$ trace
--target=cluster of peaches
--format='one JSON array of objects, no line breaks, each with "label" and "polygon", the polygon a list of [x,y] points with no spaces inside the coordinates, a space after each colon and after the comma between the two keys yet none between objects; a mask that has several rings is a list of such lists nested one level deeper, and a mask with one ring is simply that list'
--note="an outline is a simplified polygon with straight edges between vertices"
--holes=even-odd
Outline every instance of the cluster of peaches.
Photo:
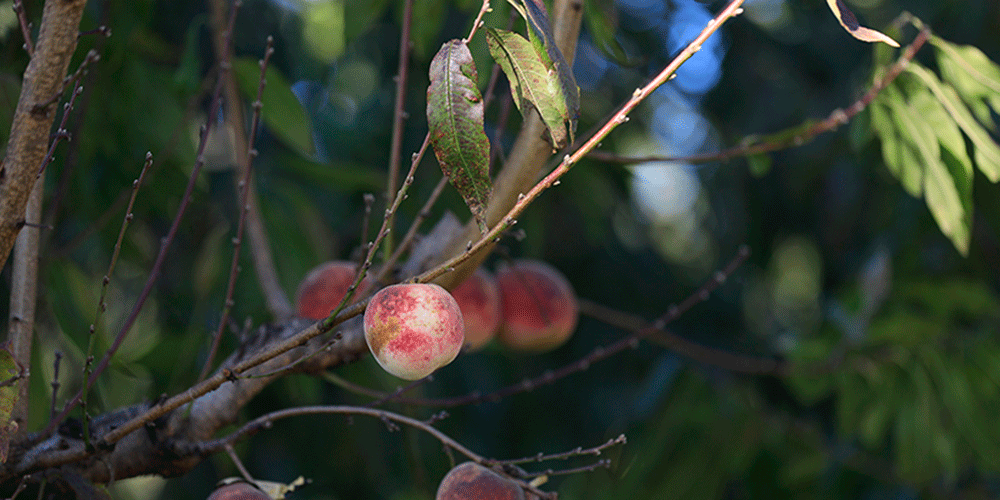
[{"label": "cluster of peaches", "polygon": [[[573,289],[563,274],[543,261],[516,260],[499,268],[495,276],[481,268],[450,292],[435,284],[396,284],[381,289],[372,296],[364,316],[364,331],[367,344],[377,362],[388,372],[403,379],[416,380],[451,362],[464,347],[471,352],[480,349],[496,337],[508,349],[530,352],[542,352],[556,348],[566,342],[575,329],[579,313],[579,308]],[[356,263],[341,261],[331,261],[314,268],[300,284],[296,298],[296,311],[299,316],[315,320],[326,318],[345,296],[356,275]],[[372,287],[372,282],[365,278],[354,296],[363,298]]]}]

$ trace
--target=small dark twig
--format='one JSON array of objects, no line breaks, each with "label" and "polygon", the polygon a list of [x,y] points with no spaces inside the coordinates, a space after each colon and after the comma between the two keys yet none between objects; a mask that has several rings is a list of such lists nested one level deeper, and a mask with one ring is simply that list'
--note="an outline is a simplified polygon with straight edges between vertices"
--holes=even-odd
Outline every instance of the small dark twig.
[{"label": "small dark twig", "polygon": [[50,410],[50,420],[55,420],[57,413],[56,405],[58,392],[60,388],[59,375],[59,369],[63,355],[60,351],[56,351],[53,363],[53,379],[51,383],[52,390],[52,394]]},{"label": "small dark twig", "polygon": [[256,482],[255,481],[238,456],[231,443],[226,443],[223,448],[234,464],[237,469],[243,477],[243,478],[252,483]]},{"label": "small dark twig", "polygon": [[302,407],[285,409],[266,414],[251,421],[229,435],[219,439],[202,443],[199,447],[200,452],[204,455],[212,454],[241,439],[249,437],[272,426],[274,421],[295,416],[326,414],[355,415],[366,415],[382,420],[405,425],[424,431],[439,441],[445,446],[456,451],[478,463],[486,463],[487,459],[472,451],[439,430],[417,419],[391,412],[375,409],[352,406],[308,406]]},{"label": "small dark twig", "polygon": [[[43,111],[53,104],[57,102],[61,99],[67,88],[78,83],[81,78],[88,73],[89,65],[100,61],[100,56],[97,51],[92,49],[87,54],[75,72],[66,76],[63,80],[59,91],[45,102],[35,104],[33,109]],[[66,125],[64,124],[59,127],[62,128]]]},{"label": "small dark twig", "polygon": [[42,161],[39,167],[36,178],[40,178],[48,165],[53,161],[55,149],[62,140],[70,140],[70,136],[65,127],[67,123],[68,117],[73,108],[76,99],[81,93],[83,89],[78,83],[71,95],[70,99],[64,106],[63,115],[59,125],[53,137],[50,147]]},{"label": "small dark twig", "polygon": [[28,22],[26,13],[22,0],[14,0],[12,7],[17,16],[24,41],[24,50],[28,53],[29,57],[33,57],[34,51],[34,43],[31,36],[31,24]]},{"label": "small dark twig", "polygon": [[579,456],[585,456],[589,455],[598,456],[602,454],[604,450],[617,445],[624,444],[627,442],[626,435],[622,434],[617,437],[609,440],[603,444],[590,448],[584,449],[581,447],[565,452],[549,454],[544,454],[540,453],[533,456],[516,459],[490,461],[489,464],[502,466],[529,463],[535,463],[553,460],[564,460]]},{"label": "small dark twig", "polygon": [[[403,15],[399,47],[399,58],[396,77],[395,99],[390,150],[390,160],[386,190],[386,203],[391,205],[399,183],[398,177],[401,166],[402,144],[405,120],[408,116],[405,110],[405,103],[408,74],[409,58],[412,44],[411,39],[411,33],[413,9],[413,0],[404,0]],[[387,237],[384,250],[386,256],[392,254],[393,238]],[[390,216],[388,224],[391,229],[394,225],[394,216]],[[367,242],[367,236],[361,240]]]},{"label": "small dark twig", "polygon": [[411,224],[406,235],[400,241],[398,246],[387,260],[374,278],[374,282],[381,284],[392,271],[396,264],[404,253],[412,246],[420,226],[430,215],[430,211],[433,206],[441,195],[448,184],[448,177],[442,176],[425,203]]},{"label": "small dark twig", "polygon": [[270,59],[274,52],[274,38],[269,35],[263,59],[259,61],[260,70],[257,94],[252,106],[254,110],[250,130],[248,136],[247,166],[239,183],[240,190],[239,197],[240,205],[239,220],[236,234],[233,239],[233,252],[223,309],[218,327],[213,337],[207,357],[197,380],[199,382],[207,377],[211,368],[221,340],[225,327],[228,322],[234,303],[233,297],[235,292],[237,278],[240,270],[239,261],[245,227],[249,210],[249,190],[252,185],[251,178],[253,171],[253,161],[258,152],[254,148],[255,139],[260,125],[263,93],[266,83],[266,72]]}]

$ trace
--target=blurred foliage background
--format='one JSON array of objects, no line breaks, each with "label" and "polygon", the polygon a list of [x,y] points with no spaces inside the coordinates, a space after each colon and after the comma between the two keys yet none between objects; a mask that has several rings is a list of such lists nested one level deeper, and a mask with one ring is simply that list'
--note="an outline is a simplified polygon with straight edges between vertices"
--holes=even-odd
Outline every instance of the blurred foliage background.
[{"label": "blurred foliage background", "polygon": [[[648,343],[550,386],[492,403],[456,408],[437,426],[484,456],[507,458],[592,446],[624,433],[630,443],[612,450],[613,467],[551,481],[562,498],[994,498],[1000,494],[1000,428],[992,420],[1000,409],[1000,240],[998,186],[975,174],[972,243],[964,258],[938,228],[923,201],[909,194],[886,168],[865,112],[850,124],[801,146],[759,158],[697,165],[671,161],[620,166],[586,160],[528,210],[519,225],[526,238],[505,238],[491,262],[519,256],[545,259],[566,273],[580,297],[651,319],[705,283],[746,242],[754,254],[718,292],[672,325],[672,331],[693,341],[735,353],[785,359],[793,367],[787,375],[749,376],[698,363]],[[92,0],[80,30],[109,26],[112,37],[83,36],[77,58],[93,47],[103,55],[84,80],[86,90],[69,122],[73,141],[61,147],[47,175],[41,296],[32,374],[32,430],[46,423],[54,352],[62,352],[61,395],[76,392],[100,289],[131,188],[148,150],[156,160],[138,199],[95,348],[104,350],[138,294],[182,195],[214,79],[211,34],[205,2]],[[350,257],[359,244],[365,193],[377,194],[376,214],[384,201],[402,1],[245,0],[236,21],[234,72],[247,96],[256,90],[257,63],[269,34],[277,39],[255,165],[264,217],[284,289],[291,294],[307,270],[325,260]],[[711,151],[825,116],[862,95],[879,63],[871,46],[848,37],[821,0],[755,0],[602,145],[622,155],[685,155]],[[208,145],[209,161],[153,298],[95,394],[93,412],[183,390],[194,381],[220,316],[237,218],[229,134],[245,132],[219,129]],[[314,480],[293,498],[429,499],[449,465],[439,443],[409,428],[392,434],[378,420],[316,416],[281,422],[237,448],[252,473],[265,481]],[[600,123],[692,38],[723,3],[687,0],[585,0],[586,18],[574,67],[582,92],[581,133]],[[626,334],[593,318],[584,318],[570,344],[544,356],[515,355],[496,347],[460,358],[419,391],[431,396],[488,391],[563,365]],[[994,61],[1000,60],[1000,6],[993,0],[845,0],[867,25],[880,30],[907,8],[948,41],[977,46]],[[415,0],[404,156],[418,149],[425,134],[426,65],[443,41],[464,36],[480,4],[474,0]],[[204,499],[217,479],[237,474],[226,456],[216,456],[180,479],[138,478],[113,485],[115,498]],[[248,418],[295,404],[366,404],[367,400],[316,378],[293,376],[274,384],[244,411]],[[26,60],[10,1],[0,3],[0,122],[9,123]],[[233,318],[261,324],[269,319],[245,248]],[[441,174],[426,160],[398,217],[402,228],[413,220]],[[335,373],[364,386],[392,391],[399,383],[366,358]],[[449,188],[430,221],[447,211],[468,215],[459,197]],[[491,65],[482,37],[472,43],[484,89]],[[497,0],[486,24],[507,27],[510,7]],[[520,122],[515,113],[500,138],[508,149]],[[487,111],[488,133],[497,134],[499,104]],[[389,407],[426,419],[435,408]],[[28,1],[28,15],[37,20],[42,2]],[[934,68],[929,47],[916,59]],[[904,46],[916,31],[898,32]]]}]

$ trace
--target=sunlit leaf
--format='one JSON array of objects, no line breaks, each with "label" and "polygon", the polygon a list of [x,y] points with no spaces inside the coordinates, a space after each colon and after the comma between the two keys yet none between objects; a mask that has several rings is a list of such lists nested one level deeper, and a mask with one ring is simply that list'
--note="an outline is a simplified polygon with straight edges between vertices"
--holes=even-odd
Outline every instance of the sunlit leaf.
[{"label": "sunlit leaf", "polygon": [[[262,97],[262,118],[272,133],[293,149],[308,156],[312,155],[314,151],[311,121],[300,103],[293,93],[287,80],[272,64],[266,69],[266,84]],[[243,94],[249,99],[256,99],[259,84],[260,68],[258,60],[250,58],[238,58],[233,63],[233,74]]]},{"label": "sunlit leaf", "polygon": [[[961,172],[958,178],[954,177],[942,160],[940,144],[931,125],[927,122],[926,118],[917,114],[911,104],[899,97],[889,99],[897,129],[905,135],[918,156],[918,160],[923,167],[922,184],[925,201],[941,231],[950,238],[955,246],[963,255],[967,253],[969,241],[971,237],[971,220],[960,197],[957,184],[971,183],[971,176]],[[896,92],[892,86],[884,90],[890,97]]]},{"label": "sunlit leaf", "polygon": [[884,103],[888,98],[880,95],[880,99],[869,108],[872,118],[872,127],[878,133],[881,143],[883,159],[888,169],[900,182],[906,192],[915,197],[921,197],[923,190],[923,170],[916,158],[916,155],[908,140],[900,134],[892,117],[893,113],[892,108]]},{"label": "sunlit leaf", "polygon": [[567,145],[571,131],[566,126],[567,111],[559,89],[559,83],[555,75],[549,72],[529,41],[516,33],[487,27],[487,40],[490,53],[507,76],[515,103],[523,115],[533,107],[538,111],[551,135],[552,142],[557,148]]},{"label": "sunlit leaf", "polygon": [[990,130],[996,130],[996,124],[992,118],[991,107],[1000,110],[1000,67],[975,46],[956,45],[935,36],[930,39],[937,50],[936,54],[942,80],[950,84],[975,115],[980,123]]},{"label": "sunlit leaf", "polygon": [[429,75],[430,81],[427,100],[427,111],[430,139],[440,166],[452,185],[458,190],[484,232],[486,228],[484,217],[486,203],[490,193],[489,168],[489,156],[490,144],[484,130],[484,108],[481,95],[476,85],[478,77],[474,62],[466,44],[459,40],[451,40],[443,45],[431,62]]},{"label": "sunlit leaf", "polygon": [[943,83],[930,71],[915,63],[911,63],[907,68],[908,72],[912,73],[922,80],[941,103],[962,130],[969,138],[975,147],[974,156],[977,167],[993,182],[1000,182],[1000,146],[993,140],[988,131],[978,123],[961,100],[953,88]]},{"label": "sunlit leaf", "polygon": [[888,36],[880,32],[860,25],[855,15],[847,7],[842,0],[827,0],[827,4],[842,26],[856,39],[868,42],[883,42],[894,47],[899,47],[898,43]]},{"label": "sunlit leaf", "polygon": [[555,40],[547,12],[541,0],[524,0],[520,2],[516,0],[508,0],[525,18],[528,28],[529,39],[539,56],[545,64],[549,71],[554,72],[557,76],[567,112],[565,119],[570,123],[570,140],[572,141],[580,108],[579,88],[576,83],[571,67],[558,47]]}]

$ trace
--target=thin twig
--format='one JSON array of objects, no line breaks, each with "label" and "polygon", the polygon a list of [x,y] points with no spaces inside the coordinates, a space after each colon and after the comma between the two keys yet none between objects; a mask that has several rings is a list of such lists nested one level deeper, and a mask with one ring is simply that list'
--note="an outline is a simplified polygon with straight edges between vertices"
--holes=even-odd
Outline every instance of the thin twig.
[{"label": "thin twig", "polygon": [[448,184],[448,178],[443,175],[410,226],[407,233],[400,242],[398,246],[390,257],[386,260],[373,281],[379,284],[383,283],[387,276],[390,274],[401,257],[413,244],[420,226],[430,215],[430,211]]},{"label": "thin twig", "polygon": [[[606,151],[593,150],[586,157],[605,162],[624,164],[651,162],[666,162],[705,163],[755,155],[803,145],[821,134],[832,131],[847,123],[870,105],[881,91],[894,81],[908,65],[916,54],[928,40],[932,33],[927,29],[923,29],[903,51],[894,64],[888,68],[883,76],[875,79],[864,95],[847,107],[834,109],[825,120],[806,126],[799,126],[770,135],[777,136],[776,139],[743,144],[712,153],[704,153],[686,156],[662,156],[658,155],[638,156],[620,155]],[[799,133],[791,133],[799,129]]]},{"label": "thin twig", "polygon": [[[245,202],[248,207],[246,226],[247,236],[250,243],[250,252],[256,273],[257,280],[269,311],[275,318],[281,320],[293,316],[293,307],[279,279],[260,205],[256,187],[256,175],[244,175],[252,160],[246,153],[252,149],[253,138],[248,142],[242,133],[245,125],[243,103],[235,79],[227,75],[223,84],[224,116],[228,128],[234,132],[234,160],[241,177],[249,179],[248,197]],[[211,25],[213,29],[213,43],[217,59],[221,61],[232,59],[232,44],[227,42],[229,32],[226,14],[228,0],[209,0],[209,4]],[[235,186],[238,192],[241,187]]]},{"label": "thin twig", "polygon": [[[98,377],[105,370],[137,319],[162,270],[167,252],[175,237],[190,201],[201,170],[205,162],[204,153],[209,132],[216,122],[221,104],[221,92],[226,75],[230,69],[230,61],[224,58],[219,65],[219,78],[216,84],[206,125],[202,126],[196,158],[190,177],[173,222],[167,234],[161,241],[159,252],[145,284],[130,313],[112,344],[108,349],[84,385],[62,411],[57,419],[50,423],[43,433],[50,436],[54,429],[80,402],[84,392],[89,391]],[[240,2],[234,2],[227,33],[227,44],[231,44],[232,28]]]},{"label": "thin twig", "polygon": [[481,8],[472,24],[469,35],[464,39],[464,42],[467,43],[472,39],[476,32],[479,27],[483,24],[482,19],[486,12],[490,11],[490,0],[484,0],[481,6]]},{"label": "thin twig", "polygon": [[31,37],[31,26],[27,19],[27,17],[22,0],[14,0],[12,7],[17,16],[24,41],[24,45],[23,46],[29,57],[33,57],[34,51],[34,44]]},{"label": "thin twig", "polygon": [[50,420],[54,420],[57,414],[56,405],[58,392],[60,388],[59,375],[60,364],[63,356],[62,352],[56,350],[53,363],[53,379],[51,383],[52,391],[50,410]]},{"label": "thin twig", "polygon": [[303,407],[285,409],[266,414],[251,421],[229,435],[217,440],[205,442],[199,446],[200,452],[204,455],[212,454],[239,440],[253,435],[272,426],[274,421],[286,418],[307,415],[330,414],[351,415],[364,415],[374,417],[384,421],[397,423],[409,426],[425,432],[439,441],[445,446],[456,451],[478,463],[486,463],[487,459],[472,451],[439,430],[419,420],[413,418],[388,411],[354,406],[307,406]]},{"label": "thin twig", "polygon": [[71,138],[65,127],[70,113],[72,110],[76,99],[81,93],[83,89],[78,84],[71,95],[70,99],[64,106],[63,116],[51,142],[50,147],[40,165],[36,176],[40,179],[46,168],[53,161],[55,149],[62,140],[70,140]]},{"label": "thin twig", "polygon": [[262,101],[263,93],[266,83],[266,71],[274,51],[274,38],[269,35],[263,59],[259,61],[260,71],[256,98],[252,105],[253,111],[252,120],[247,142],[247,164],[242,173],[242,177],[239,183],[240,191],[239,196],[240,206],[238,226],[236,234],[232,241],[233,245],[233,252],[224,304],[218,327],[214,335],[204,364],[197,380],[199,382],[207,377],[218,349],[225,327],[229,320],[234,304],[234,296],[239,269],[240,254],[248,213],[250,209],[249,204],[251,181],[253,170],[253,159],[257,157],[257,152],[254,148],[255,139],[259,129],[263,105]]},{"label": "thin twig", "polygon": [[223,447],[224,450],[230,458],[244,479],[254,484],[255,480],[251,475],[242,462],[236,453],[231,443],[226,443]]},{"label": "thin twig", "polygon": [[[390,159],[386,189],[386,205],[391,205],[399,183],[398,177],[401,166],[402,143],[404,128],[404,123],[408,115],[405,110],[406,88],[408,76],[409,57],[412,45],[411,39],[411,33],[413,9],[413,0],[404,0],[403,15],[399,47],[399,58],[395,83],[395,99],[390,150]],[[391,233],[384,242],[384,255],[389,256],[392,252],[394,244]],[[394,216],[391,216],[388,222],[390,228],[394,227]],[[367,241],[366,237],[361,241]]]},{"label": "thin twig", "polygon": [[493,460],[488,463],[491,465],[513,465],[529,463],[537,463],[545,461],[558,460],[566,460],[573,457],[590,455],[597,456],[601,455],[606,449],[619,444],[625,444],[627,440],[625,435],[621,433],[618,437],[611,439],[600,445],[585,449],[581,447],[565,452],[550,454],[539,453],[533,456],[516,459],[502,460]]}]

